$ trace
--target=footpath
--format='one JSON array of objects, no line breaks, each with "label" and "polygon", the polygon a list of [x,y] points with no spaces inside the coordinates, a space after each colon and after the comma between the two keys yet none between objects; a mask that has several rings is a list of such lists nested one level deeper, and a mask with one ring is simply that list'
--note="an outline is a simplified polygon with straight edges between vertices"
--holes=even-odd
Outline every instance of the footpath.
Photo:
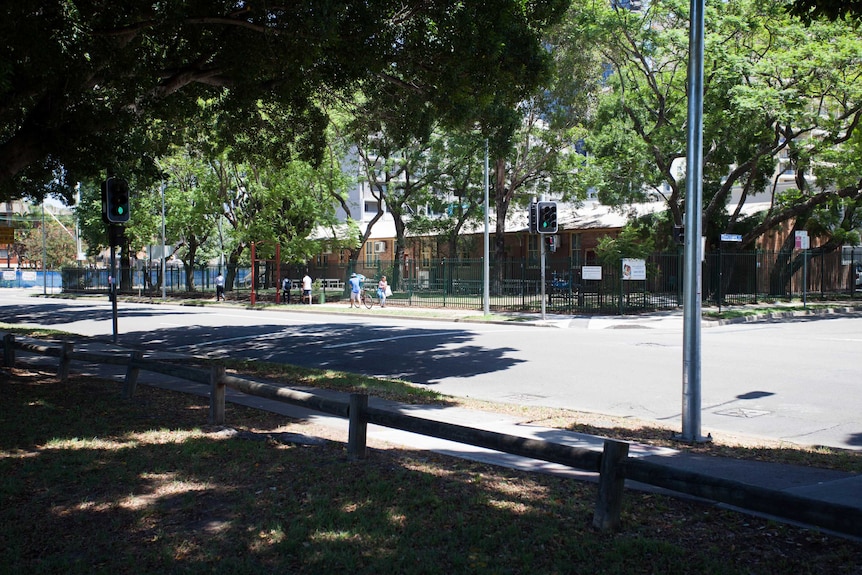
[{"label": "footpath", "polygon": [[[767,462],[693,454],[670,448],[631,443],[628,456],[666,466],[738,482],[769,491],[780,491],[817,503],[831,504],[857,513],[862,512],[862,474]],[[445,406],[405,405],[370,397],[369,405],[415,416],[516,436],[601,451],[605,438],[524,423],[514,417],[503,414]],[[368,440],[413,449],[434,451],[456,457],[533,472],[550,473],[587,481],[597,481],[597,475],[560,465],[531,459],[388,428],[371,425],[368,429]],[[548,316],[523,316],[518,318],[519,325],[528,324],[566,328],[574,325],[591,329],[682,324],[682,313],[666,313],[634,318],[602,317],[595,318]],[[280,414],[286,417],[340,430],[347,442],[348,420],[271,400],[250,396],[227,389],[227,401]],[[141,370],[138,384],[205,396],[209,396],[209,388],[200,384]],[[450,321],[511,321],[511,318],[476,318],[477,312],[426,310],[412,310],[424,319],[438,318]],[[124,367],[73,362],[72,371],[122,381],[125,375]],[[76,344],[76,351],[110,352],[130,352],[108,341],[92,340],[82,345]],[[57,367],[57,359],[18,351],[18,364],[40,365],[49,369]],[[316,313],[347,313],[343,305],[329,311],[330,304],[308,306],[291,306],[297,311],[312,311]],[[627,480],[626,487],[676,495],[680,494]],[[324,390],[299,389],[347,402],[347,394]],[[145,358],[180,357],[173,354],[145,352]],[[862,528],[852,534],[842,533],[837,535],[861,541]],[[351,311],[356,314],[389,311],[363,309]],[[722,504],[717,505],[756,515],[760,514]],[[404,316],[404,310],[392,309],[394,315]],[[840,309],[822,313],[850,313]],[[793,523],[777,516],[772,519]],[[704,321],[705,328],[715,322]]]}]

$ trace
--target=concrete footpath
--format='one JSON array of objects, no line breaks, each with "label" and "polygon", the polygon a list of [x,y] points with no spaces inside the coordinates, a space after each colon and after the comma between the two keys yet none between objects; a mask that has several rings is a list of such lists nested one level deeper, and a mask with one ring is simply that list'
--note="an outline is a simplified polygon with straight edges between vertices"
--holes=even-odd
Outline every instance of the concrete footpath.
[{"label": "concrete footpath", "polygon": [[[772,491],[780,491],[816,502],[826,502],[862,512],[862,474],[818,469],[801,466],[688,454],[674,449],[631,443],[629,456],[666,466],[734,481]],[[594,436],[524,423],[513,417],[502,414],[447,406],[407,405],[371,398],[369,405],[415,416],[527,438],[541,440],[599,451],[603,449],[603,438]],[[595,482],[597,475],[563,466],[373,425],[368,428],[369,442],[381,442],[411,449],[428,450],[466,459],[504,466],[525,471],[548,473]],[[275,401],[245,395],[228,388],[227,399],[234,403],[281,414],[287,417],[340,430],[346,443],[348,432],[347,420]],[[209,388],[203,385],[142,370],[137,383],[203,396],[209,396]],[[72,372],[121,380],[125,377],[125,368],[121,367],[72,362]],[[56,369],[57,358],[34,355],[17,350],[17,364],[38,365],[48,370]],[[106,341],[91,340],[84,344],[76,344],[76,351],[129,353],[129,350]],[[660,323],[682,321],[678,313],[648,317],[642,316],[630,321]],[[348,398],[346,394],[325,390],[300,389],[344,401]],[[629,488],[670,493],[650,486],[627,481]],[[178,357],[173,354],[145,352],[143,357],[152,359]],[[607,322],[606,327],[613,327],[623,320],[616,318],[592,318],[596,322]],[[564,324],[579,319],[557,317],[550,320]],[[542,318],[520,318],[524,321],[544,325]],[[314,306],[317,311],[324,312],[324,306]],[[862,539],[844,534],[839,535],[858,540]]]}]

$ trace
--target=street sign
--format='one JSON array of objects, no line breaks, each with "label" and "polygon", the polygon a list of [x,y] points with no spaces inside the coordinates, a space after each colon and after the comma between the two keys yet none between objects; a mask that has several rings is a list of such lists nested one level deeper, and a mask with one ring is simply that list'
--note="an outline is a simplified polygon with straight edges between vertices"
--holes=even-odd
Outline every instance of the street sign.
[{"label": "street sign", "polygon": [[795,231],[795,249],[806,250],[810,248],[810,239],[807,231],[804,230],[800,231]]},{"label": "street sign", "polygon": [[721,234],[720,239],[723,242],[742,242],[742,235],[736,234]]}]

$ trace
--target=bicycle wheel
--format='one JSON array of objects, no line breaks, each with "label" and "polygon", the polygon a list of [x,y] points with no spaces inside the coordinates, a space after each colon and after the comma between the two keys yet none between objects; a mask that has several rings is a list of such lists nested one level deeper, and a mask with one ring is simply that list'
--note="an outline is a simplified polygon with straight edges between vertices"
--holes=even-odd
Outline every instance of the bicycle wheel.
[{"label": "bicycle wheel", "polygon": [[363,293],[362,298],[364,304],[366,308],[371,309],[373,305],[373,301],[371,295],[367,292]]}]

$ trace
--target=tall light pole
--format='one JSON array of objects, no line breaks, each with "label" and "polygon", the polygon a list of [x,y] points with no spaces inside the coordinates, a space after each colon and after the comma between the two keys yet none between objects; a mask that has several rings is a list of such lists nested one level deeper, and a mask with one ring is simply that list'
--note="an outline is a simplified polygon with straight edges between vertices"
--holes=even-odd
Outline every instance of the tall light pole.
[{"label": "tall light pole", "polygon": [[483,260],[483,313],[489,316],[490,298],[489,289],[490,285],[489,276],[490,271],[489,264],[489,160],[489,149],[488,138],[485,139],[484,162],[484,237]]},{"label": "tall light pole", "polygon": [[702,283],[701,245],[702,227],[702,154],[704,39],[704,0],[690,0],[690,31],[688,77],[688,101],[684,257],[684,295],[682,427],[680,440],[690,442],[706,441],[701,435],[701,327]]},{"label": "tall light pole", "polygon": [[161,263],[162,285],[162,299],[166,300],[166,249],[165,226],[165,184],[163,180],[161,184],[161,225],[162,247]]},{"label": "tall light pole", "polygon": [[42,244],[42,260],[43,282],[43,295],[47,295],[47,255],[46,236],[45,213],[45,205],[43,199],[41,206],[41,212]]}]

